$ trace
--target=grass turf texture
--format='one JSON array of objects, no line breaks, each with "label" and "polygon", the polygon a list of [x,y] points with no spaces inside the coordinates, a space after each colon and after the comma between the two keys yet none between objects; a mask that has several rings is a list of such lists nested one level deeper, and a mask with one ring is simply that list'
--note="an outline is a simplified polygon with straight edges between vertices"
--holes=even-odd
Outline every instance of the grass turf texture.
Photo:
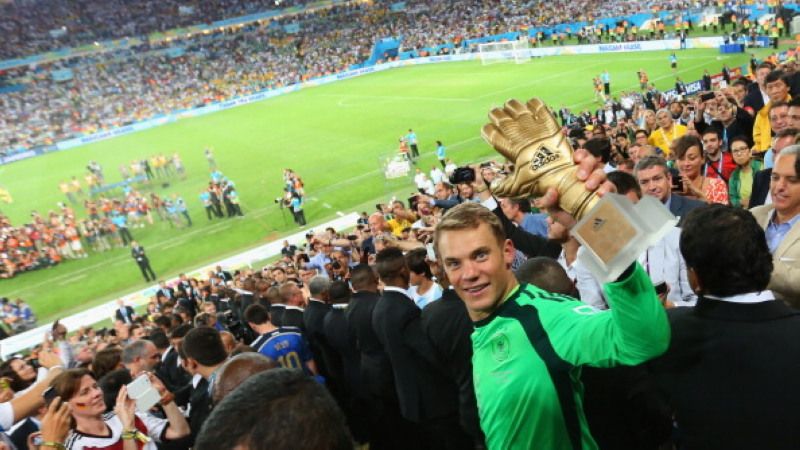
[{"label": "grass turf texture", "polygon": [[[26,222],[32,209],[45,213],[65,198],[59,193],[58,182],[77,174],[81,180],[87,163],[94,159],[102,165],[108,182],[119,181],[118,165],[155,154],[180,152],[189,178],[153,189],[161,195],[181,194],[186,201],[195,224],[192,228],[174,229],[156,219],[156,225],[130,231],[145,246],[156,274],[164,278],[278,238],[296,229],[287,210],[285,219],[273,201],[282,191],[282,168],[293,167],[304,179],[309,200],[305,209],[310,226],[333,218],[336,211],[373,210],[374,204],[396,194],[403,199],[414,187],[411,178],[386,182],[379,170],[379,158],[395,153],[398,139],[410,126],[418,134],[423,158],[419,165],[428,171],[435,163],[435,140],[441,140],[456,163],[463,163],[495,154],[478,134],[489,110],[510,98],[527,99],[537,95],[556,108],[564,103],[575,110],[598,107],[592,100],[592,77],[608,68],[614,93],[638,88],[637,70],[644,68],[660,90],[672,89],[675,79],[668,62],[669,51],[539,58],[524,64],[505,63],[483,66],[478,62],[434,64],[386,71],[311,89],[206,116],[184,120],[157,128],[0,167],[0,185],[10,190],[15,202],[1,207],[16,226]],[[18,275],[14,279],[0,281],[0,295],[28,300],[41,320],[53,319],[146,286],[127,247],[66,262],[56,267]],[[197,195],[208,182],[209,169],[202,150],[207,146],[213,147],[219,169],[236,183],[245,215],[244,219],[207,219]],[[678,51],[678,74],[686,82],[698,79],[705,68],[716,74],[725,62],[731,67],[747,63],[748,54],[720,56],[716,50]],[[82,207],[75,207],[80,217],[86,215]]]}]

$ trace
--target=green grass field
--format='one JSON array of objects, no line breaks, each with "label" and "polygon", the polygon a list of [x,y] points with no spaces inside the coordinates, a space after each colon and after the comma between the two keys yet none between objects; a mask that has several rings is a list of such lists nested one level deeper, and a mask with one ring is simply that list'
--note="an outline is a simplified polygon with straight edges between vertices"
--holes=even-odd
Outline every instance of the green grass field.
[{"label": "green grass field", "polygon": [[[541,97],[555,107],[565,104],[575,109],[595,106],[592,102],[592,77],[606,69],[610,70],[613,92],[638,88],[636,71],[643,67],[660,89],[669,89],[675,84],[665,51],[608,55],[572,56],[536,59],[524,64],[503,63],[483,67],[479,62],[438,64],[391,70],[319,87],[202,117],[187,119],[158,128],[0,167],[0,184],[12,193],[15,203],[1,206],[16,226],[25,222],[33,209],[45,213],[64,200],[58,189],[58,182],[73,175],[81,177],[89,160],[96,160],[103,166],[108,182],[120,181],[118,166],[157,153],[181,153],[189,178],[155,190],[160,194],[180,193],[189,204],[195,227],[176,230],[163,223],[132,231],[135,238],[144,244],[158,277],[166,277],[273,240],[296,229],[289,218],[284,219],[272,200],[282,192],[282,168],[291,167],[303,177],[310,200],[305,209],[310,226],[332,218],[337,211],[372,210],[374,204],[394,194],[414,190],[411,179],[385,183],[379,169],[379,159],[395,151],[397,140],[410,126],[418,134],[423,158],[420,166],[429,169],[435,163],[434,142],[439,139],[447,146],[448,156],[461,163],[492,155],[494,151],[480,139],[479,130],[486,120],[487,111],[511,98]],[[77,311],[145,285],[127,249],[117,249],[0,282],[0,295],[28,300],[42,320]],[[208,221],[197,196],[209,179],[203,148],[213,146],[219,169],[236,183],[246,218]],[[747,54],[719,58],[717,50],[696,50],[679,52],[679,74],[686,82],[700,78],[704,68],[716,73],[726,61],[731,67],[747,63]]]}]

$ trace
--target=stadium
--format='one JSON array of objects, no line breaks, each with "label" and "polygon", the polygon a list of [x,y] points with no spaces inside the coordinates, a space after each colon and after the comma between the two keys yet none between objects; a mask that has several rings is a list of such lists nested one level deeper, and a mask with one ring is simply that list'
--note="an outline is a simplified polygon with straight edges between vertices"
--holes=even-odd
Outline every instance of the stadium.
[{"label": "stadium", "polygon": [[[648,428],[637,434],[600,419],[610,411],[645,414],[624,400],[637,373],[579,373],[581,367],[637,366],[657,357],[666,372],[709,377],[726,364],[717,360],[688,365],[670,359],[683,338],[679,313],[752,291],[792,317],[800,287],[795,258],[800,206],[792,148],[800,130],[800,75],[796,67],[796,5],[779,2],[578,1],[574,2],[385,1],[123,1],[0,0],[0,83],[0,280],[3,374],[0,426],[8,449],[39,436],[49,448],[225,448],[267,442],[274,448],[798,448],[796,432],[764,428],[774,413],[724,437],[694,413],[697,402],[734,409],[755,406],[744,396],[687,396],[672,381],[663,385],[677,401],[646,425],[629,418],[624,425]],[[670,219],[612,279],[641,276],[647,288],[629,292],[606,285],[578,256],[595,250],[569,230],[581,216],[541,191],[509,184],[528,167],[519,155],[541,131],[528,127],[525,139],[505,127],[530,111],[541,129],[555,126],[576,166],[605,190],[659,199]],[[502,271],[522,286],[523,295],[503,291],[482,335],[482,314],[469,299],[488,296],[447,260],[447,233],[465,233],[458,225],[437,227],[452,209],[483,216],[468,204],[486,206],[512,246],[490,284],[504,285]],[[754,271],[736,269],[736,247],[715,249],[709,236],[726,234],[724,215],[742,214],[759,228],[768,260],[767,283],[747,285]],[[509,374],[539,370],[555,387],[526,386],[528,396],[542,395],[559,413],[546,412],[499,382],[476,381],[523,346],[537,365],[513,364]],[[305,431],[312,422],[329,424],[293,443],[276,434],[257,435],[280,401],[315,411],[288,425]],[[504,301],[526,308],[558,299],[565,308],[541,307],[536,319],[546,345],[499,322]],[[731,257],[725,270],[743,280],[715,291],[714,263],[701,256],[718,251]],[[295,397],[261,397],[256,383],[304,386]],[[48,387],[73,409],[35,410]],[[730,328],[731,337],[763,332],[792,343],[781,326],[765,331]],[[232,423],[258,397],[263,419]],[[75,394],[87,379],[99,381],[98,402]],[[778,361],[746,369],[756,379],[766,369],[785,368]],[[798,393],[757,403],[778,410]],[[741,250],[754,265],[762,248],[756,245]],[[357,299],[371,302],[366,319],[358,319]],[[551,116],[527,102],[534,96],[548,106]],[[638,317],[638,324],[619,319],[618,308]],[[656,309],[634,304],[630,298],[653,300]],[[603,332],[613,346],[590,345]],[[691,229],[703,213],[717,218]],[[599,319],[581,322],[583,306]],[[108,438],[91,437],[98,427],[111,431]],[[683,247],[702,230],[696,249]],[[754,343],[741,356],[764,352]],[[647,399],[667,403],[650,389]],[[451,246],[460,252],[473,239]],[[520,418],[542,417],[534,426]]]}]

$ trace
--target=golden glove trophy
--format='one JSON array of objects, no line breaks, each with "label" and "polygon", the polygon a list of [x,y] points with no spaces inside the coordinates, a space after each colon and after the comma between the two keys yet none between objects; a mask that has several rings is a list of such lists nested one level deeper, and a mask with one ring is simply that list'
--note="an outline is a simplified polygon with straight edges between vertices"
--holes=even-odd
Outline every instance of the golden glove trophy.
[{"label": "golden glove trophy", "polygon": [[534,98],[524,104],[516,100],[510,100],[502,107],[489,111],[490,122],[481,129],[482,137],[502,155],[515,165],[514,172],[491,187],[497,197],[523,198],[542,196],[552,186],[558,191],[559,207],[580,221],[572,228],[572,233],[586,250],[579,253],[579,260],[602,282],[613,281],[647,248],[659,240],[677,223],[677,219],[656,199],[646,195],[634,206],[625,196],[609,194],[600,198],[593,192],[587,191],[583,183],[576,178],[577,167],[573,161],[572,150],[553,114],[540,99]]}]

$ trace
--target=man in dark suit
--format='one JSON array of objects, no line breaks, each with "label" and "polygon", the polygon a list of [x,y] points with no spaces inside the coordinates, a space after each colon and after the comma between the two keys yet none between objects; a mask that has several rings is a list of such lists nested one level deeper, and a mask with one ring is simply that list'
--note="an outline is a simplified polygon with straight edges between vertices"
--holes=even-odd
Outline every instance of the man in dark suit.
[{"label": "man in dark suit", "polygon": [[[753,185],[749,207],[751,208],[765,204],[769,193],[772,168],[766,168],[754,174]],[[772,151],[773,153],[773,162],[782,149],[794,144],[795,137],[800,130],[793,128],[789,128],[779,131],[773,141]]]},{"label": "man in dark suit", "polygon": [[774,65],[768,62],[762,62],[755,70],[757,83],[753,83],[748,86],[748,91],[743,101],[744,107],[754,115],[760,111],[765,105],[765,92],[766,94],[765,80],[767,75],[774,70]]},{"label": "man in dark suit", "polygon": [[284,310],[280,320],[282,327],[295,327],[305,332],[304,310],[303,306],[304,302],[303,292],[295,282],[289,281],[281,285],[279,289],[281,299],[284,305]]},{"label": "man in dark suit", "polygon": [[132,324],[137,317],[137,316],[133,308],[130,306],[125,305],[123,299],[118,299],[117,302],[119,306],[115,313],[115,317],[117,321],[121,321],[126,324]]},{"label": "man in dark suit", "polygon": [[180,350],[184,368],[192,375],[197,374],[203,377],[193,390],[189,402],[191,406],[189,421],[192,432],[191,437],[195,439],[211,410],[211,394],[217,370],[222,366],[228,357],[219,333],[215,329],[207,327],[193,328],[187,333],[181,344]]},{"label": "man in dark suit", "polygon": [[683,197],[677,194],[672,193],[673,178],[665,159],[659,156],[648,156],[641,159],[635,166],[634,173],[641,187],[643,193],[657,198],[669,209],[671,213],[679,219],[679,227],[684,217],[692,210],[704,205],[704,202]]},{"label": "man in dark suit", "polygon": [[228,282],[233,280],[233,277],[230,272],[223,270],[222,266],[218,265],[217,265],[214,274],[224,282]]},{"label": "man in dark suit", "polygon": [[800,401],[800,389],[796,386],[800,373],[800,313],[777,300],[767,288],[774,264],[762,229],[749,211],[718,205],[710,205],[689,214],[681,238],[681,251],[689,268],[693,287],[700,297],[695,308],[674,308],[668,312],[673,336],[668,351],[651,364],[661,383],[670,394],[683,450],[703,449],[762,448],[776,450],[800,448],[800,429],[796,423],[794,412]]},{"label": "man in dark suit", "polygon": [[369,419],[370,433],[367,437],[370,443],[370,448],[379,449],[402,449],[405,438],[404,431],[408,426],[407,422],[401,417],[394,384],[394,378],[390,361],[372,326],[373,311],[380,298],[378,291],[378,281],[370,265],[362,264],[351,269],[351,284],[354,291],[347,307],[346,315],[350,332],[356,336],[358,350],[360,354],[360,373],[362,381],[361,395],[370,400],[365,406]]},{"label": "man in dark suit", "polygon": [[329,295],[330,307],[324,317],[323,324],[324,337],[330,351],[328,365],[332,377],[341,381],[341,394],[337,399],[348,421],[349,426],[357,442],[368,442],[368,416],[366,407],[369,403],[369,397],[363,393],[360,369],[360,352],[358,351],[356,335],[350,331],[347,320],[346,311],[351,295],[350,286],[345,281],[335,281],[330,284]]},{"label": "man in dark suit", "polygon": [[170,341],[170,345],[162,355],[161,363],[158,368],[156,374],[164,383],[170,391],[174,393],[187,387],[191,381],[191,377],[184,369],[181,364],[178,350],[181,344],[183,338],[193,327],[188,324],[182,324],[172,330],[169,336]]},{"label": "man in dark suit", "polygon": [[430,303],[422,310],[421,318],[424,330],[436,352],[436,357],[441,360],[449,378],[459,387],[459,420],[461,428],[471,437],[473,442],[483,444],[484,436],[479,424],[478,413],[473,381],[472,354],[472,344],[470,336],[473,330],[473,326],[464,303],[452,289],[445,289],[441,298],[437,301]]},{"label": "man in dark suit", "polygon": [[376,265],[379,276],[384,285],[384,291],[373,312],[373,328],[391,362],[401,414],[405,419],[416,424],[419,435],[419,442],[416,447],[436,449],[458,448],[464,433],[458,425],[458,387],[445,376],[436,359],[435,353],[422,327],[419,310],[407,293],[410,275],[403,253],[400,249],[390,247],[377,254]]},{"label": "man in dark suit", "polygon": [[159,301],[165,301],[161,299],[173,301],[175,297],[175,293],[173,288],[167,286],[165,282],[162,279],[159,283],[159,289],[156,290],[156,296]]},{"label": "man in dark suit", "polygon": [[156,280],[156,275],[152,269],[144,249],[137,241],[133,240],[131,243],[131,255],[139,267],[147,283]]},{"label": "man in dark suit", "polygon": [[[329,303],[329,296],[330,278],[318,275],[312,278],[308,284],[310,297],[302,317],[305,334],[315,358],[320,374],[326,378],[326,383],[337,401],[342,402],[343,390],[341,374],[342,368],[327,340],[324,330],[324,320],[331,307]],[[291,309],[287,309],[284,314],[290,313]]]}]

